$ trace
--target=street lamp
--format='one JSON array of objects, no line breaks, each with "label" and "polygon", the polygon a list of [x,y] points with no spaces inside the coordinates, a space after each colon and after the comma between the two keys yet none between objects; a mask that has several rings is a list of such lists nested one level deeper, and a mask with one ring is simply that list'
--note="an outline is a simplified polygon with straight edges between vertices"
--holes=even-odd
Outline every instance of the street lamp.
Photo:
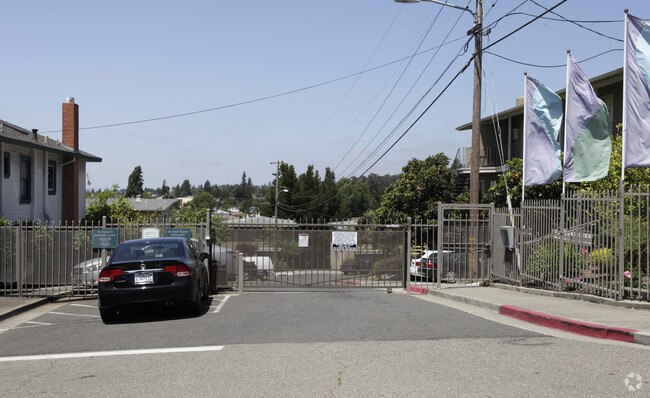
[{"label": "street lamp", "polygon": [[472,130],[471,155],[470,162],[470,204],[478,204],[479,200],[479,178],[480,144],[480,121],[481,99],[481,81],[482,59],[482,32],[481,34],[483,14],[482,0],[476,0],[476,13],[470,10],[453,4],[435,0],[395,0],[395,2],[402,3],[418,3],[422,1],[429,2],[462,10],[470,13],[474,18],[474,28],[467,33],[474,35],[475,41],[474,68],[473,105]]}]

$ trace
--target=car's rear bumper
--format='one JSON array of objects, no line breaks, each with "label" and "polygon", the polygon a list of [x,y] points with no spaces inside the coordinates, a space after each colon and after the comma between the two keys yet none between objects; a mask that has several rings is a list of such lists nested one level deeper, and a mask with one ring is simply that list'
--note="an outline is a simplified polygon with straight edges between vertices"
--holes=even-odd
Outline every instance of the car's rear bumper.
[{"label": "car's rear bumper", "polygon": [[164,302],[179,302],[195,300],[196,294],[196,288],[193,287],[190,279],[180,281],[176,281],[173,285],[155,286],[154,285],[123,288],[116,288],[109,284],[99,284],[98,294],[99,298],[99,308],[106,309],[115,307]]}]

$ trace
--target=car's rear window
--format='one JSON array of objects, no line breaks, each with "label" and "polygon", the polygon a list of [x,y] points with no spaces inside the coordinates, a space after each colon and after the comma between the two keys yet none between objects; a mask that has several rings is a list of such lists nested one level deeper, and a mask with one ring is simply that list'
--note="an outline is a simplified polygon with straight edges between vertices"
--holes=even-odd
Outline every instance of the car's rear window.
[{"label": "car's rear window", "polygon": [[126,243],[118,247],[112,257],[112,261],[122,261],[143,260],[176,257],[183,256],[183,252],[178,242],[158,242],[147,241],[143,242]]}]

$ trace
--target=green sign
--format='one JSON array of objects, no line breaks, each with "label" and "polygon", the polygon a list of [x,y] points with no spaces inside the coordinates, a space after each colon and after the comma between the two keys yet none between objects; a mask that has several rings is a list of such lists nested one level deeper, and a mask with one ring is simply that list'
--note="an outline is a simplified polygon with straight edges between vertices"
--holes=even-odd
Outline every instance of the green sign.
[{"label": "green sign", "polygon": [[93,249],[112,249],[118,247],[118,229],[94,229],[92,232],[92,241]]},{"label": "green sign", "polygon": [[191,239],[191,229],[187,228],[171,228],[165,230],[165,236],[168,237],[177,237],[182,238]]}]

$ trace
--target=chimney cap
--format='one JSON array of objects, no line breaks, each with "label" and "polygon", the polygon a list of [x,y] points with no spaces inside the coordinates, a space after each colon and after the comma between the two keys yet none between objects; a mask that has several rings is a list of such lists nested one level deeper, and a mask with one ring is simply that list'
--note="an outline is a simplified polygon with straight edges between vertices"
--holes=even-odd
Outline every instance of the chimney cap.
[{"label": "chimney cap", "polygon": [[69,103],[74,103],[75,101],[74,97],[66,97],[66,102]]}]

